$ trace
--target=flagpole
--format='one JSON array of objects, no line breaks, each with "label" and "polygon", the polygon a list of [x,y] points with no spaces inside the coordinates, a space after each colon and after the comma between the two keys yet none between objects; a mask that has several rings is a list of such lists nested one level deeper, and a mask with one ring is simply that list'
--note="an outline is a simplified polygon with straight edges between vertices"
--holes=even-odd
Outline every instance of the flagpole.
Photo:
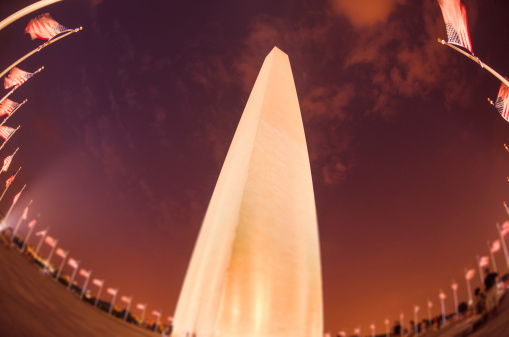
[{"label": "flagpole", "polygon": [[100,295],[103,287],[104,281],[103,279],[102,282],[102,283],[100,287],[99,288],[98,292],[94,306],[96,306],[97,307]]},{"label": "flagpole", "polygon": [[26,246],[33,230],[33,228],[32,226],[29,230],[29,231],[24,241],[23,240],[23,244],[21,250],[22,252]]},{"label": "flagpole", "polygon": [[58,240],[56,240],[55,244],[52,248],[48,257],[47,262],[45,266],[45,270],[49,269],[48,266],[50,263],[50,261],[54,252],[55,249],[58,244]]},{"label": "flagpole", "polygon": [[146,308],[146,306],[149,304],[145,304],[143,311],[142,309],[141,321],[143,324]]},{"label": "flagpole", "polygon": [[[4,190],[4,191],[0,197],[0,201],[1,201],[6,192],[10,185],[10,183],[8,187],[7,185],[5,189]],[[20,170],[22,168],[20,167],[19,167],[19,168],[14,176],[14,179]]]},{"label": "flagpole", "polygon": [[[159,322],[160,316],[161,316],[161,312],[159,310],[159,315],[156,315],[157,319],[156,317],[156,323],[154,328],[154,332],[156,332]],[[374,337],[374,329],[372,329],[372,333],[373,337]]]},{"label": "flagpole", "polygon": [[470,280],[466,277],[467,270],[465,267],[464,271],[465,269],[465,277],[467,285],[468,294],[469,298],[469,305],[473,303],[472,296],[471,288],[470,284]]},{"label": "flagpole", "polygon": [[50,227],[47,227],[44,234],[41,238],[36,249],[35,254],[37,257],[41,247],[44,240],[47,235],[49,228]]},{"label": "flagpole", "polygon": [[72,285],[77,271],[79,267],[79,263],[81,262],[77,261],[77,264],[76,269],[75,267],[69,283],[68,286],[68,290],[70,290]]},{"label": "flagpole", "polygon": [[0,104],[12,94],[18,87],[18,85],[17,85],[12,88],[14,89],[10,89],[12,90],[6,94],[1,100],[0,98]]},{"label": "flagpole", "polygon": [[448,46],[453,49],[468,57],[470,59],[475,62],[495,76],[507,86],[509,87],[509,81],[508,81],[497,72],[490,67],[486,64],[485,64],[477,57],[464,51],[461,49],[449,43],[444,40],[439,38],[438,42]]},{"label": "flagpole", "polygon": [[497,230],[501,239],[501,243],[503,248],[506,261],[506,263],[509,270],[509,257],[505,241],[504,237],[503,237],[501,232],[499,223],[496,224]]},{"label": "flagpole", "polygon": [[[27,102],[27,99],[25,99],[22,103],[18,104],[18,106],[9,114],[8,115],[0,124],[0,126],[3,126],[6,121],[18,110],[21,106]],[[0,102],[1,104],[1,100]]]},{"label": "flagpole", "polygon": [[445,299],[445,295],[442,290],[441,288],[440,290],[439,297],[441,301],[442,317],[442,325],[445,325],[446,321],[445,310],[445,305],[444,301]]},{"label": "flagpole", "polygon": [[[3,220],[4,224],[6,222],[15,204],[14,202],[13,202],[8,211],[4,219]],[[26,186],[26,184],[25,184],[22,189],[19,193],[18,195],[22,195],[21,194],[25,188]]]},{"label": "flagpole", "polygon": [[55,279],[57,282],[59,278],[64,265],[68,255],[69,251],[67,251],[65,255],[66,256],[62,258],[62,261],[59,267],[58,271],[56,275]]},{"label": "flagpole", "polygon": [[451,287],[453,291],[455,312],[457,318],[459,318],[458,306],[458,302],[457,295],[458,284],[453,280],[451,286]]},{"label": "flagpole", "polygon": [[479,255],[475,255],[477,256],[477,261],[479,268],[479,272],[481,283],[482,286],[484,283],[484,274],[482,270],[482,268],[480,264]]},{"label": "flagpole", "polygon": [[[10,157],[9,163],[5,169],[4,171],[5,162],[5,158],[4,161],[4,163],[1,169],[0,170],[0,175],[2,171],[3,172],[7,172],[8,168],[9,167],[11,162],[12,162],[14,156],[17,152],[19,149],[19,147],[18,147],[11,156],[6,157],[6,159]],[[21,167],[17,170],[19,171],[21,168]]]},{"label": "flagpole", "polygon": [[488,239],[487,243],[490,254],[491,259],[492,263],[493,270],[496,271],[497,271],[497,267],[493,252],[492,252],[491,248],[491,244],[489,240]]},{"label": "flagpole", "polygon": [[404,313],[400,313],[400,317],[401,325],[400,323],[401,329],[401,335],[403,335],[404,331]]},{"label": "flagpole", "polygon": [[77,32],[83,29],[80,26],[79,28],[73,29],[62,35],[54,39],[48,41],[39,46],[39,47],[28,53],[12,64],[7,68],[0,74],[0,78],[4,76],[7,72],[33,54],[40,51],[41,50],[45,47],[69,35]]},{"label": "flagpole", "polygon": [[415,336],[419,336],[418,325],[418,306],[414,305],[414,334]]},{"label": "flagpole", "polygon": [[429,323],[427,324],[431,324],[431,309],[430,302],[431,304],[429,297],[427,300],[427,305],[428,321]]},{"label": "flagpole", "polygon": [[116,300],[117,292],[118,294],[118,288],[117,290],[113,296],[112,302],[110,302],[110,306],[109,313],[111,316],[113,308],[115,300]]},{"label": "flagpole", "polygon": [[81,295],[80,294],[80,299],[83,299],[84,294],[86,290],[86,287],[87,285],[92,271],[90,270],[88,273],[88,275],[82,288]]},{"label": "flagpole", "polygon": [[4,147],[7,142],[14,134],[20,127],[20,124],[7,138],[0,147],[0,150]]},{"label": "flagpole", "polygon": [[[24,215],[24,211],[22,215],[19,219],[13,231],[11,238],[13,239],[22,221],[25,214]],[[34,200],[30,200],[30,201],[27,207],[29,207],[33,201]],[[1,197],[0,199],[1,201]]]},{"label": "flagpole", "polygon": [[43,7],[50,5],[54,3],[63,0],[41,0],[18,11],[0,22],[0,30],[1,30],[11,23],[28,14]]},{"label": "flagpole", "polygon": [[130,297],[129,302],[126,308],[126,311],[124,317],[124,321],[127,321],[127,319],[130,307],[132,301],[132,297]]}]

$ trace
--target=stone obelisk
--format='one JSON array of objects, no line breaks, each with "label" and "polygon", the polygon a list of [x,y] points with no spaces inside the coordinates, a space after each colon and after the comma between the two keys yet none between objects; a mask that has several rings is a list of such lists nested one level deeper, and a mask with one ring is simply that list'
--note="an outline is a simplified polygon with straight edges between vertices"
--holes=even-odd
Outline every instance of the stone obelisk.
[{"label": "stone obelisk", "polygon": [[249,98],[224,163],[203,222],[186,275],[174,317],[174,337],[317,337],[322,335],[323,326],[321,269],[316,212],[308,152],[297,95],[288,56],[275,47],[265,59]]}]

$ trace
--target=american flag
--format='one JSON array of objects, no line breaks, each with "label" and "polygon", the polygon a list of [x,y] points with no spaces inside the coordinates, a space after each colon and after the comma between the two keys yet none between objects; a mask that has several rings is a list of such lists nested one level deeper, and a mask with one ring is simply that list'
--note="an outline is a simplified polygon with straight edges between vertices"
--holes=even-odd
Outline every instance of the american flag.
[{"label": "american flag", "polygon": [[38,221],[34,219],[28,224],[28,228],[33,228],[37,222]]},{"label": "american flag", "polygon": [[479,258],[479,267],[485,267],[489,265],[489,257],[487,256],[483,256]]},{"label": "american flag", "polygon": [[420,309],[420,306],[416,306],[418,305],[414,306],[414,313],[418,313]]},{"label": "american flag", "polygon": [[59,257],[65,258],[67,256],[68,252],[65,251],[61,248],[57,248],[56,253],[56,255],[61,256]]},{"label": "american flag", "polygon": [[145,310],[146,308],[146,304],[137,304],[137,308],[141,310]]},{"label": "american flag", "polygon": [[72,258],[70,258],[68,262],[68,265],[74,268],[75,270],[78,267],[79,263],[79,262]]},{"label": "american flag", "polygon": [[33,73],[29,73],[20,69],[16,67],[14,67],[9,73],[7,77],[4,78],[4,89],[8,89],[16,85],[19,86],[21,85],[34,75]]},{"label": "american flag", "polygon": [[458,288],[458,284],[457,283],[453,283],[451,286],[451,287],[455,292]]},{"label": "american flag", "polygon": [[432,302],[428,300],[427,304],[429,308],[432,308],[433,306],[433,302]]},{"label": "american flag", "polygon": [[84,269],[80,269],[80,270],[79,274],[84,277],[88,278],[90,276],[91,272],[90,270],[88,271]]},{"label": "american flag", "polygon": [[22,217],[23,220],[26,220],[28,215],[29,207],[27,206],[24,211]]},{"label": "american flag", "polygon": [[447,296],[441,291],[439,294],[439,299],[444,300],[445,300]]},{"label": "american flag", "polygon": [[498,93],[497,98],[494,104],[495,107],[506,121],[509,121],[509,87],[502,83]]},{"label": "american flag", "polygon": [[21,194],[21,190],[14,198],[13,200],[13,204],[14,206],[17,202]]},{"label": "american flag", "polygon": [[96,278],[94,278],[92,283],[97,286],[100,287],[102,287],[104,283],[104,280],[94,279]]},{"label": "american flag", "polygon": [[113,296],[116,296],[118,291],[118,289],[110,288],[108,288],[107,291],[107,293]]},{"label": "american flag", "polygon": [[6,157],[4,160],[2,168],[0,172],[6,172],[8,169],[10,165],[13,158],[14,154],[11,155]]},{"label": "american flag", "polygon": [[45,241],[49,246],[53,247],[57,244],[57,240],[53,238],[50,236],[46,236]]},{"label": "american flag", "polygon": [[121,298],[121,302],[122,301],[126,303],[130,303],[132,299],[132,297],[122,296]]},{"label": "american flag", "polygon": [[10,186],[10,185],[14,180],[14,176],[11,176],[8,180],[7,178],[6,184],[6,188]]},{"label": "american flag", "polygon": [[0,137],[2,137],[5,141],[16,129],[11,128],[6,126],[0,126]]},{"label": "american flag", "polygon": [[461,4],[460,0],[438,0],[444,19],[449,43],[461,46],[472,52],[471,42],[468,29],[466,11],[465,6]]},{"label": "american flag", "polygon": [[45,236],[47,233],[47,229],[43,230],[38,232],[37,231],[35,235],[38,236]]},{"label": "american flag", "polygon": [[503,223],[505,224],[499,225],[500,235],[503,237],[505,237],[506,234],[509,233],[509,221],[507,221]]},{"label": "american flag", "polygon": [[493,253],[494,253],[500,250],[501,246],[501,243],[499,239],[495,240],[496,241],[491,242],[490,247],[490,252]]},{"label": "american flag", "polygon": [[10,115],[14,109],[16,109],[19,105],[19,103],[17,103],[7,98],[2,102],[0,104],[0,116],[6,115]]},{"label": "american flag", "polygon": [[155,310],[151,312],[153,313],[152,314],[159,317],[161,316],[161,311],[159,310]]},{"label": "american flag", "polygon": [[30,21],[25,29],[25,33],[30,34],[32,40],[39,38],[43,40],[49,40],[55,36],[61,33],[69,30],[69,29],[59,24],[51,17],[49,13],[45,13],[38,16]]}]

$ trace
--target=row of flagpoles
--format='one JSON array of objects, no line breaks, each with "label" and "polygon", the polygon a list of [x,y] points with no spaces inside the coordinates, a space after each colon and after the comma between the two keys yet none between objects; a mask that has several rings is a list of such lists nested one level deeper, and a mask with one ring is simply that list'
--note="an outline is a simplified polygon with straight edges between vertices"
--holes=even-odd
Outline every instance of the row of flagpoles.
[{"label": "row of flagpoles", "polygon": [[[509,122],[509,81],[483,62],[473,54],[468,28],[466,10],[465,6],[461,4],[461,0],[438,0],[444,19],[448,40],[438,39],[439,42],[452,48],[475,62],[492,74],[502,82],[495,102],[488,98],[489,103],[493,105],[504,119]],[[476,259],[481,285],[484,285],[484,279],[483,268],[487,268],[491,260],[493,270],[498,271],[494,255],[502,248],[507,266],[509,270],[509,255],[504,237],[509,233],[509,220],[501,225],[497,223],[496,226],[499,238],[493,241],[487,240],[489,255],[481,256],[477,255]],[[475,274],[476,269],[465,269],[465,277],[470,305],[473,301],[472,296],[471,281]],[[441,305],[442,324],[446,323],[445,300],[447,296],[441,288],[438,295]],[[455,314],[458,318],[458,300],[457,296],[458,284],[453,280],[451,287],[453,294]],[[415,305],[413,309],[415,326],[418,324],[418,314],[421,306]],[[432,319],[431,310],[433,303],[428,298],[426,306],[428,310],[428,322]],[[404,314],[400,313],[400,330],[403,334],[404,328]],[[386,328],[386,337],[390,336],[389,323],[389,319],[385,319],[384,323]],[[361,326],[355,328],[353,332],[355,336],[361,336]],[[374,323],[369,326],[373,337],[374,336],[376,327]],[[342,337],[347,335],[345,331],[340,331],[337,335]],[[504,203],[504,206],[509,216],[509,209],[508,205]],[[419,335],[416,328],[416,335]],[[505,146],[508,151],[509,147]]]},{"label": "row of flagpoles", "polygon": [[[0,117],[6,116],[0,124],[0,137],[4,139],[0,149],[1,150],[13,136],[20,127],[14,128],[4,125],[9,118],[27,102],[26,98],[22,103],[17,103],[9,98],[18,88],[35,75],[45,68],[41,67],[32,73],[22,70],[16,66],[37,51],[66,36],[81,30],[81,27],[76,29],[70,29],[58,24],[47,12],[30,20],[24,32],[31,36],[32,40],[37,38],[48,41],[31,52],[22,57],[1,72],[0,78],[7,74],[4,79],[4,89],[12,89],[0,99]],[[25,184],[20,192],[15,196],[11,205],[0,226],[0,229],[4,229],[8,221],[11,212],[26,186]],[[15,18],[19,18],[23,13],[30,12],[29,7],[33,10],[56,1],[43,1],[36,6],[30,6],[16,13]],[[18,147],[13,154],[7,156],[4,160],[0,173],[7,172],[9,168],[14,156],[19,149]],[[0,202],[21,169],[21,166],[14,175],[7,179],[5,188],[0,198]],[[12,22],[11,16],[7,19],[2,21],[1,29],[7,24]]]},{"label": "row of flagpoles", "polygon": [[[54,272],[56,281],[61,277],[63,269],[67,259],[67,264],[73,270],[68,283],[67,289],[70,290],[75,283],[77,274],[84,278],[80,293],[80,299],[82,299],[87,291],[87,287],[93,270],[87,270],[80,267],[80,261],[69,256],[69,250],[58,247],[59,240],[48,235],[49,227],[34,234],[40,238],[34,253],[36,258],[40,258],[40,250],[45,242],[51,249],[47,258],[44,263],[45,269],[49,267],[54,254],[60,257],[61,259],[58,269]],[[95,298],[94,306],[98,306],[105,281],[104,279],[92,278],[92,284],[98,287],[97,294]],[[106,293],[112,296],[108,312],[111,315],[116,302],[118,292],[118,288],[107,287]],[[132,302],[133,296],[123,296],[119,299],[127,305],[125,310],[124,319],[126,321]],[[32,231],[37,221],[33,219],[28,225],[28,233],[25,239],[22,248],[23,252],[27,243],[30,238]],[[141,311],[140,319],[143,323],[147,304],[145,303],[140,303],[135,307]],[[153,310],[152,313],[156,318],[155,328],[158,326],[161,315],[161,310]],[[27,219],[28,205],[18,223],[19,224],[23,219]]]},{"label": "row of flagpoles", "polygon": [[[488,240],[488,255],[476,256],[476,263],[480,278],[480,284],[484,286],[484,277],[483,268],[488,268],[491,260],[493,270],[498,272],[494,254],[498,252],[502,249],[503,250],[508,272],[509,270],[509,257],[505,240],[505,236],[509,233],[509,221],[506,221],[501,225],[497,222],[496,227],[499,237],[492,241]],[[473,304],[471,281],[475,275],[477,269],[473,268],[468,269],[466,267],[464,276],[466,283],[469,305]],[[445,307],[445,301],[447,297],[446,293],[440,288],[438,295],[441,305],[441,325],[445,324],[447,315]],[[451,284],[451,289],[453,294],[454,306],[455,310],[454,314],[457,319],[459,316],[459,305],[457,292],[459,287],[458,283],[453,280]],[[419,322],[418,315],[420,308],[418,304],[413,306],[415,336],[420,335],[416,327]],[[433,302],[428,298],[426,302],[427,312],[427,319],[431,324],[433,316],[432,314]],[[401,336],[405,328],[404,321],[405,316],[403,312],[399,316]],[[390,327],[390,322],[387,317],[384,321],[387,337],[391,336]],[[361,327],[357,326],[353,332],[354,336],[361,336]],[[375,336],[376,325],[372,322],[370,329],[373,337]],[[338,337],[347,337],[345,330],[338,332]],[[509,217],[509,207],[505,202],[504,207]],[[326,337],[330,337],[330,334],[325,334]]]},{"label": "row of flagpoles", "polygon": [[[20,127],[14,128],[3,125],[27,100],[20,103],[10,100],[9,96],[25,82],[44,69],[44,66],[32,73],[22,70],[16,66],[35,53],[62,38],[82,30],[82,26],[75,29],[69,29],[59,24],[47,13],[35,17],[29,22],[25,30],[33,40],[37,38],[47,41],[13,63],[0,74],[0,78],[6,74],[4,81],[4,89],[12,89],[0,99],[0,116],[7,116],[0,124],[0,136],[5,140],[0,147],[0,151]],[[44,264],[45,269],[49,268],[51,260],[55,254],[62,259],[55,273],[55,281],[60,278],[67,258],[67,265],[73,269],[67,288],[70,291],[75,281],[77,271],[84,279],[79,298],[83,299],[93,270],[87,270],[79,267],[81,262],[69,256],[69,250],[58,247],[59,240],[48,235],[49,227],[34,234],[40,238],[35,250],[35,257],[39,259],[39,254],[43,244],[45,243],[52,248]],[[0,23],[0,30],[5,26],[26,13],[61,0],[43,0],[18,12]],[[20,250],[24,251],[38,220],[38,216],[28,223],[28,232]],[[105,280],[103,279],[93,278],[91,284],[98,287],[94,305],[98,305]],[[14,227],[11,238],[15,237],[23,220],[27,220],[29,208],[32,202],[31,200]],[[109,308],[109,315],[113,310],[119,289],[108,287],[106,293],[112,296]],[[26,185],[15,197],[3,221],[1,228],[5,228],[12,209],[17,202]],[[124,320],[127,320],[133,297],[129,296],[121,296],[120,300],[126,304]],[[5,158],[0,173],[7,172],[15,154],[19,148]],[[21,166],[14,175],[7,179],[5,188],[0,198],[0,202],[7,190],[20,170]],[[147,305],[146,303],[140,303],[135,307],[140,310],[141,321],[143,322]],[[158,327],[161,314],[161,310],[153,310],[152,313],[156,318],[154,329]],[[167,317],[170,322],[173,317]]]}]

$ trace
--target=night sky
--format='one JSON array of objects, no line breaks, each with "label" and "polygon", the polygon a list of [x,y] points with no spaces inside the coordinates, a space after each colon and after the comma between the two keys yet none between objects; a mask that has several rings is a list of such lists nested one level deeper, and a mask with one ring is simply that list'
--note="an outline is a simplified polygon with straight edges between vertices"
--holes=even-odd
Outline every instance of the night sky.
[{"label": "night sky", "polygon": [[[376,324],[378,333],[385,332],[384,319],[397,320],[401,311],[413,318],[413,305],[421,305],[421,318],[426,316],[426,298],[434,302],[433,315],[439,315],[438,291],[444,288],[448,313],[453,311],[451,280],[458,280],[460,301],[468,299],[463,268],[476,268],[475,254],[488,255],[487,241],[499,238],[494,224],[509,220],[502,203],[509,200],[509,154],[503,146],[509,142],[509,125],[486,100],[495,99],[501,82],[474,62],[436,41],[447,36],[438,1],[382,0],[209,1],[71,0],[54,4],[30,14],[0,31],[1,70],[44,42],[22,33],[30,19],[46,11],[63,26],[84,29],[51,45],[20,64],[20,68],[31,73],[43,65],[45,69],[17,90],[10,98],[17,102],[29,100],[6,124],[20,129],[0,152],[1,160],[19,147],[8,173],[0,174],[1,184],[21,165],[22,170],[0,203],[0,211],[6,213],[16,192],[28,184],[8,222],[15,223],[31,199],[30,219],[41,213],[36,231],[49,227],[49,234],[86,269],[92,269],[92,278],[105,279],[105,287],[119,288],[119,296],[133,296],[133,304],[148,303],[147,312],[162,310],[163,317],[172,316],[203,217],[241,114],[264,58],[275,45],[289,55],[301,107],[312,170],[321,245],[325,331],[345,330],[350,334],[357,325],[367,334],[371,322]],[[502,0],[465,0],[474,54],[504,76],[509,74],[509,26],[507,22],[509,2]],[[36,1],[6,0],[0,4],[0,20]],[[508,272],[502,253],[495,253],[500,272]],[[27,220],[19,227],[22,235],[27,234]],[[473,288],[480,285],[478,273],[472,280]],[[49,246],[45,245],[41,255],[49,255]]]}]

